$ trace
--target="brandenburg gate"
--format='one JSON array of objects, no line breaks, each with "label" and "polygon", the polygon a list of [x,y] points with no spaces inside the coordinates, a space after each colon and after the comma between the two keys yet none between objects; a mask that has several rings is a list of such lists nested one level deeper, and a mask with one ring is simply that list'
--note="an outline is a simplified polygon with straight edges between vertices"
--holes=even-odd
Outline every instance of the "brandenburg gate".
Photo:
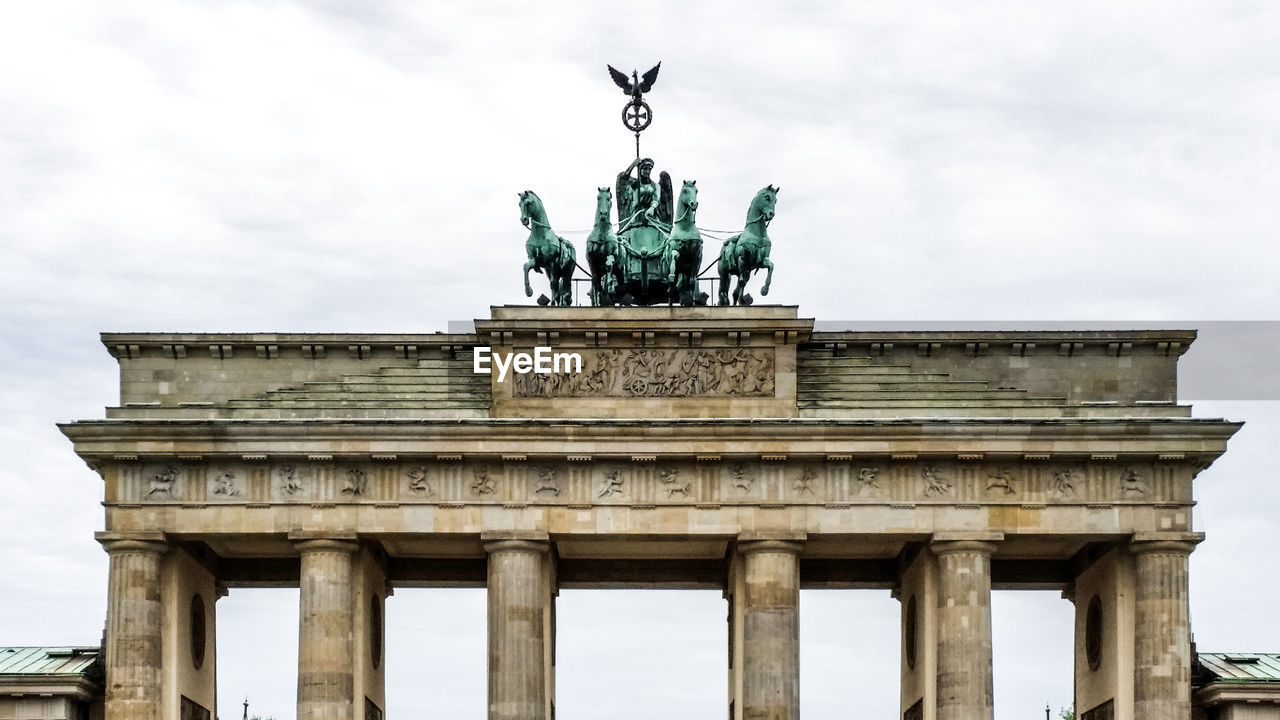
[{"label": "brandenburg gate", "polygon": [[[794,720],[800,716],[798,600],[802,588],[888,588],[901,604],[901,716],[906,720],[992,719],[991,591],[1006,588],[1058,589],[1075,606],[1075,707],[1087,719],[1170,720],[1191,717],[1187,558],[1203,537],[1192,530],[1193,478],[1223,452],[1238,423],[1193,418],[1176,397],[1176,362],[1195,337],[1192,331],[1073,332],[819,332],[792,307],[496,307],[467,334],[105,334],[102,340],[120,364],[121,399],[104,418],[63,425],[77,452],[104,479],[106,523],[98,538],[110,557],[106,642],[107,720],[208,719],[215,705],[216,602],[228,587],[300,587],[297,717],[304,720],[382,718],[384,714],[384,606],[393,587],[487,587],[489,719],[548,720],[555,715],[555,599],[559,588],[719,588],[728,604],[725,705],[731,720]],[[581,358],[553,372],[476,373],[476,351],[495,358],[540,347]]]}]

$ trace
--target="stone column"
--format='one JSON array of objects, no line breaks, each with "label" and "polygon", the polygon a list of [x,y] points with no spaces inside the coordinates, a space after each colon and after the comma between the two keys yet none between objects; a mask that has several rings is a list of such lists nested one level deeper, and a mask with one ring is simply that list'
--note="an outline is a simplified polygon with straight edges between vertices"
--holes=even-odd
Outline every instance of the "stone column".
[{"label": "stone column", "polygon": [[109,579],[105,653],[106,673],[105,720],[163,720],[162,629],[162,609],[160,579],[161,558],[168,548],[165,543],[151,540],[98,537],[109,555]]},{"label": "stone column", "polygon": [[1186,720],[1191,715],[1191,667],[1188,588],[1188,557],[1202,536],[1181,535],[1176,539],[1148,539],[1136,536],[1129,549],[1135,558],[1136,580],[1134,687],[1134,720]]},{"label": "stone column", "polygon": [[752,540],[738,543],[742,555],[745,596],[743,604],[743,705],[741,717],[749,719],[799,720],[799,554],[802,543],[782,540]]},{"label": "stone column", "polygon": [[352,580],[352,557],[359,547],[355,541],[327,539],[310,539],[297,542],[301,554],[297,720],[352,720],[355,716],[353,667],[354,663]]},{"label": "stone column", "polygon": [[487,595],[488,607],[488,720],[546,720],[548,703],[547,690],[546,615],[550,592],[544,567],[550,546],[546,540],[501,539],[484,542],[488,558]]},{"label": "stone column", "polygon": [[935,540],[930,547],[938,559],[937,627],[938,636],[937,661],[937,720],[993,720],[993,685],[990,594],[991,590],[990,557],[996,548],[996,543],[976,540]]}]

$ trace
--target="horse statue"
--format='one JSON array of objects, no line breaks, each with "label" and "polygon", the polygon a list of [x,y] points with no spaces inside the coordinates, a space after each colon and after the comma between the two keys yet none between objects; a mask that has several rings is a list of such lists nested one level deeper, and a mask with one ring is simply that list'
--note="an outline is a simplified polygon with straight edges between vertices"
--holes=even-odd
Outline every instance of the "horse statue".
[{"label": "horse statue", "polygon": [[572,302],[572,277],[576,263],[576,252],[571,244],[555,234],[550,227],[542,202],[533,191],[527,190],[520,193],[521,223],[531,231],[525,245],[528,259],[524,266],[524,279],[526,296],[533,296],[533,291],[529,281],[529,269],[546,274],[549,280],[551,295],[550,304],[558,306],[569,306]]},{"label": "horse statue", "polygon": [[594,306],[609,306],[614,304],[621,284],[623,259],[617,237],[613,229],[610,219],[612,204],[612,191],[606,187],[599,187],[597,198],[597,206],[594,223],[586,242],[586,256],[591,278],[591,301]]},{"label": "horse statue", "polygon": [[730,305],[729,286],[730,276],[737,276],[738,281],[732,295],[733,304],[751,304],[751,297],[744,293],[744,288],[752,273],[762,268],[767,269],[768,274],[761,291],[763,296],[768,294],[774,267],[769,258],[771,243],[766,228],[775,215],[776,196],[780,189],[771,185],[759,190],[748,208],[746,226],[743,232],[728,239],[723,244],[718,263],[720,282],[718,297],[720,305]]},{"label": "horse statue", "polygon": [[672,301],[685,306],[692,306],[698,302],[697,277],[702,263],[702,238],[695,224],[695,214],[698,206],[696,181],[685,180],[677,201],[668,246],[670,268],[668,280]]}]

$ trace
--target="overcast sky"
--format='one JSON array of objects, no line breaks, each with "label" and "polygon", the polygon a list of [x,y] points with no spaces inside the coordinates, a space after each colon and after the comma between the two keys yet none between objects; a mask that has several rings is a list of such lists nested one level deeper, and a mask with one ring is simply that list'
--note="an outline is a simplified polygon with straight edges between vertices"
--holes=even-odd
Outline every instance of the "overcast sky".
[{"label": "overcast sky", "polygon": [[[1232,319],[1280,320],[1277,200],[1280,196],[1280,10],[1270,3],[1230,2],[603,3],[111,2],[48,0],[0,5],[0,449],[0,644],[96,644],[103,628],[106,558],[91,536],[102,524],[101,481],[75,457],[53,423],[100,416],[116,399],[116,365],[96,339],[100,331],[431,331],[486,314],[489,304],[525,302],[519,277],[524,258],[516,192],[536,190],[556,230],[581,246],[596,192],[633,158],[633,139],[618,121],[624,100],[604,66],[643,70],[662,60],[642,149],[676,180],[697,179],[703,228],[740,229],[752,194],[769,183],[782,187],[771,232],[776,273],[769,301],[799,305],[803,316],[842,321],[1090,321],[1166,327]],[[723,602],[716,593],[562,593],[558,711],[560,719],[721,717],[725,703]],[[1198,525],[1210,538],[1193,556],[1193,624],[1201,650],[1280,651],[1280,630],[1274,618],[1277,485],[1271,450],[1280,436],[1277,402],[1204,403],[1196,415],[1249,421],[1224,460],[1197,479]],[[484,593],[403,590],[389,601],[389,717],[484,717]],[[897,713],[897,603],[884,592],[804,592],[802,686],[805,718],[892,717]],[[292,719],[297,591],[235,592],[219,602],[221,714],[235,718],[247,693],[254,711]],[[997,718],[1035,718],[1070,701],[1070,605],[1049,592],[995,595]],[[1256,355],[1220,357],[1220,373],[1268,362]]]}]

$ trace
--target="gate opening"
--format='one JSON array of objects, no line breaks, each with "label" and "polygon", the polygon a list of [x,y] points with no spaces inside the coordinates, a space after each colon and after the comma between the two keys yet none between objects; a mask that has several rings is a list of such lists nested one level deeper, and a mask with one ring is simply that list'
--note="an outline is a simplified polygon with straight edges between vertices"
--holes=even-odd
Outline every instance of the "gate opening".
[{"label": "gate opening", "polygon": [[728,696],[728,605],[719,590],[596,589],[586,590],[564,589],[557,599],[556,720],[650,720],[655,717],[683,720],[727,717]]},{"label": "gate opening", "polygon": [[900,605],[886,590],[856,589],[802,589],[800,593],[800,701],[802,716],[809,720],[841,720],[852,717],[899,718]]}]

